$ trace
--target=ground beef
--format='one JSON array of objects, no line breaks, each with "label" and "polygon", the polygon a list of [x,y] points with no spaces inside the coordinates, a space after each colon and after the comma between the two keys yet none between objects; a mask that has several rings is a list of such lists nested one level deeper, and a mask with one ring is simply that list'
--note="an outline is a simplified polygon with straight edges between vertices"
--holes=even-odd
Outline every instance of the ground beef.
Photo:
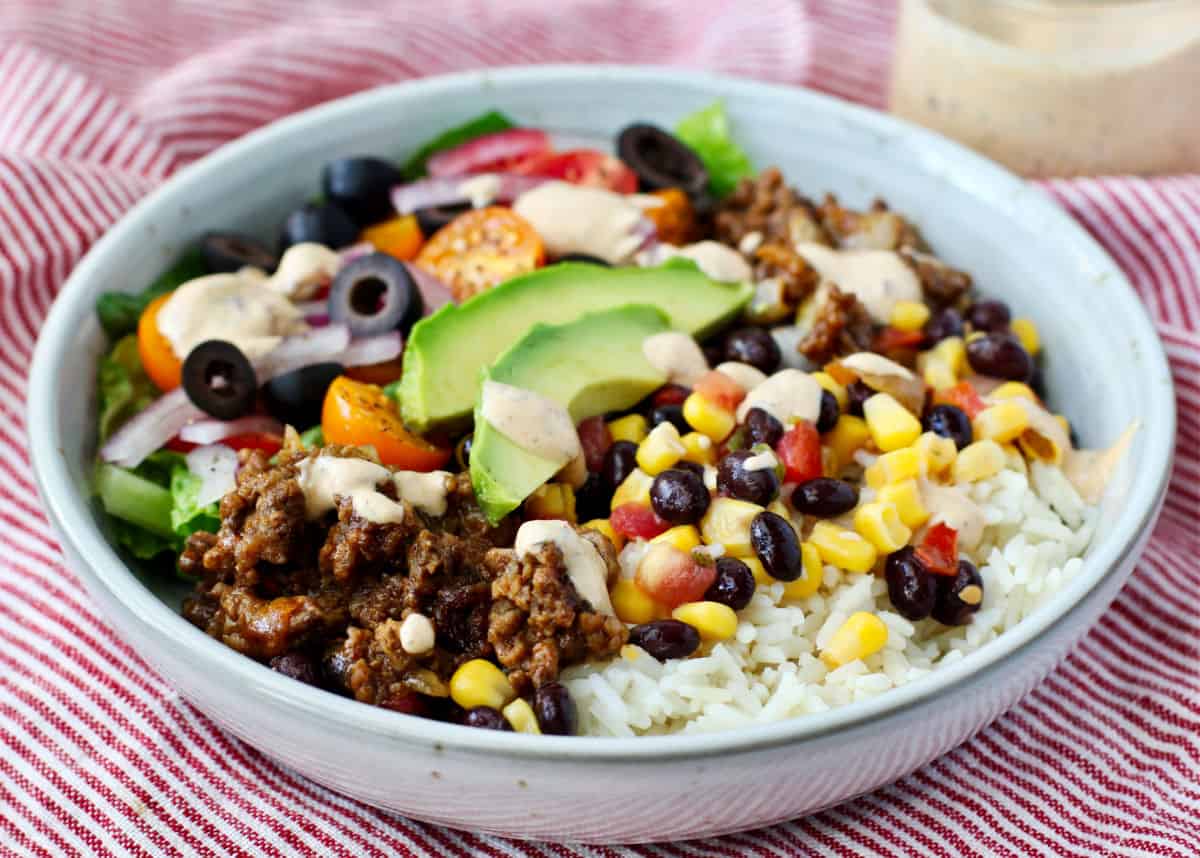
[{"label": "ground beef", "polygon": [[798,344],[797,349],[813,363],[823,364],[835,357],[869,349],[874,335],[874,325],[867,311],[853,294],[842,291],[832,284],[818,307],[812,328]]},{"label": "ground beef", "polygon": [[834,195],[827,193],[817,210],[818,217],[827,234],[833,237],[839,247],[850,249],[896,250],[904,247],[923,248],[923,242],[915,228],[902,216],[889,210],[883,201],[877,200],[868,211],[858,211],[842,207]]},{"label": "ground beef", "polygon": [[714,227],[717,239],[736,248],[748,236],[757,232],[761,242],[779,241],[789,245],[801,242],[832,243],[820,224],[812,203],[786,184],[778,167],[768,167],[755,178],[743,178],[734,190],[722,201],[714,216]]},{"label": "ground beef", "polygon": [[[401,502],[405,509],[404,519],[397,523],[378,524],[362,518],[356,514],[350,497],[339,497],[337,504],[337,520],[330,528],[318,556],[318,561],[322,574],[339,582],[350,581],[368,574],[403,568],[410,543],[423,526],[407,503]],[[394,491],[391,486],[385,486],[383,490],[394,498]]]},{"label": "ground beef", "polygon": [[930,254],[906,248],[900,251],[900,255],[916,273],[921,283],[924,295],[928,301],[936,306],[946,306],[955,304],[972,288],[972,279],[969,273],[952,267]]},{"label": "ground beef", "polygon": [[755,266],[755,278],[759,281],[770,278],[777,278],[783,285],[783,294],[785,302],[793,309],[811,295],[818,287],[821,279],[820,274],[795,249],[794,245],[787,241],[775,240],[760,245],[754,252]]},{"label": "ground beef", "polygon": [[305,645],[313,635],[323,630],[329,618],[317,600],[303,595],[281,596],[266,600],[243,587],[217,583],[184,602],[184,613],[187,618],[204,629],[208,634],[236,650],[257,659],[269,659]]}]

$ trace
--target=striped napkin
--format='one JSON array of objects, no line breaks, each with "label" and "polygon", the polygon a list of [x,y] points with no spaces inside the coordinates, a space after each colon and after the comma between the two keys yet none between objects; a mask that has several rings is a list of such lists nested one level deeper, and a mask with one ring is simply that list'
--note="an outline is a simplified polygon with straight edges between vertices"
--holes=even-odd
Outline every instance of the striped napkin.
[{"label": "striped napkin", "polygon": [[215,147],[280,116],[366,87],[464,68],[550,61],[666,63],[808,85],[873,106],[883,105],[894,12],[885,0],[690,0],[557,0],[354,2],[350,0],[106,0],[3,0],[0,4],[0,786],[0,855],[599,855],[1200,855],[1200,538],[1196,522],[1200,474],[1200,177],[1049,181],[1048,191],[1103,243],[1133,281],[1164,338],[1174,371],[1181,417],[1175,477],[1163,516],[1137,571],[1111,610],[1064,665],[1024,702],[965,746],[886,789],[808,818],[747,834],[658,848],[601,849],[519,844],[414,822],[346,800],[270,762],[192,709],[113,634],[63,560],[36,498],[25,442],[26,373],[38,327],[63,279],[91,243],[133,203],[179,168]]}]

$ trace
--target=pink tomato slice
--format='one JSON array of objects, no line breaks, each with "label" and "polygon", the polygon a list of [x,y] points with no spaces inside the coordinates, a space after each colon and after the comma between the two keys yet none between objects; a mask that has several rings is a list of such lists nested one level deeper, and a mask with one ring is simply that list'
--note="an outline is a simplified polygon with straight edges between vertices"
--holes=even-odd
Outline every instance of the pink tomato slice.
[{"label": "pink tomato slice", "polygon": [[550,141],[547,133],[538,129],[515,128],[481,136],[451,149],[440,152],[429,158],[426,169],[431,177],[447,177],[502,170],[510,163],[550,150]]},{"label": "pink tomato slice", "polygon": [[525,175],[558,179],[577,185],[605,188],[620,193],[633,193],[637,191],[638,180],[635,172],[620,159],[597,150],[577,149],[563,152],[545,151],[531,155],[508,165],[512,172]]}]

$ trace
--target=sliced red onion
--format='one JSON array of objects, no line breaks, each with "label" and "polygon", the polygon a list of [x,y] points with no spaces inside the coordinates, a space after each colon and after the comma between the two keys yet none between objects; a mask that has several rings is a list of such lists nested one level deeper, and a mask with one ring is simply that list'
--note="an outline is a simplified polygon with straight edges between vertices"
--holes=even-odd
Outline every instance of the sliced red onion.
[{"label": "sliced red onion", "polygon": [[403,349],[403,338],[397,330],[383,334],[354,340],[348,347],[332,360],[345,366],[364,366],[389,361],[399,356]]},{"label": "sliced red onion", "polygon": [[429,175],[434,177],[457,176],[486,171],[488,167],[503,162],[547,151],[550,146],[550,137],[544,130],[526,128],[511,128],[505,130],[483,135],[431,156],[426,164]]},{"label": "sliced red onion", "polygon": [[148,407],[128,421],[104,443],[99,452],[100,457],[103,461],[123,467],[135,467],[177,435],[190,421],[201,419],[207,419],[207,415],[192,404],[182,387],[173,390],[154,401]]},{"label": "sliced red onion", "polygon": [[187,425],[180,431],[179,436],[182,441],[203,445],[213,444],[225,438],[240,434],[261,433],[282,436],[284,427],[278,420],[268,416],[253,415],[234,420],[226,421],[213,419],[196,421]]},{"label": "sliced red onion", "polygon": [[[397,186],[392,189],[392,202],[398,213],[409,214],[422,209],[468,202],[468,195],[462,191],[463,182],[471,178],[458,176],[424,179],[410,184]],[[507,173],[492,173],[498,181],[493,197],[496,202],[510,202],[523,193],[550,180],[546,178]]]},{"label": "sliced red onion", "polygon": [[453,296],[450,291],[438,277],[414,264],[405,262],[404,264],[417,286],[422,296],[424,307],[423,315],[428,316],[444,305],[453,302]]},{"label": "sliced red onion", "polygon": [[343,324],[331,324],[326,326],[312,329],[303,333],[286,338],[274,349],[257,362],[255,368],[259,385],[299,368],[313,364],[338,360],[338,356],[350,346],[350,330]]},{"label": "sliced red onion", "polygon": [[189,471],[201,479],[196,499],[197,505],[204,506],[219,500],[235,487],[238,458],[236,451],[222,444],[211,444],[195,448],[186,455],[186,461]]},{"label": "sliced red onion", "polygon": [[344,248],[338,251],[342,267],[359,258],[375,252],[375,247],[369,242],[362,241]]}]

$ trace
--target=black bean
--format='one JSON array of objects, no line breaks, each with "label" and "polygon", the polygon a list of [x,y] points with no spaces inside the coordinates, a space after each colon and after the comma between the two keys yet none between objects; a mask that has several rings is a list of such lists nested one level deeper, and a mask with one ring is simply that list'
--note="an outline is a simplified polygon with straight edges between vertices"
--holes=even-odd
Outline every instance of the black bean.
[{"label": "black bean", "polygon": [[767,411],[758,407],[752,407],[747,413],[745,421],[745,436],[750,444],[763,443],[774,448],[783,434],[784,428],[781,422]]},{"label": "black bean", "polygon": [[611,490],[615,490],[637,467],[636,459],[637,445],[631,441],[621,440],[613,443],[605,454],[600,474],[606,486]]},{"label": "black bean", "polygon": [[662,472],[655,477],[650,490],[651,505],[658,516],[674,525],[690,524],[696,522],[708,511],[710,496],[701,476],[690,470],[672,468]]},{"label": "black bean", "polygon": [[816,425],[818,432],[823,434],[833,429],[837,422],[840,415],[840,408],[836,398],[829,390],[822,390],[819,415]]},{"label": "black bean", "polygon": [[937,592],[935,603],[932,610],[932,618],[943,624],[953,626],[963,625],[969,622],[974,613],[979,610],[983,597],[983,580],[976,567],[969,560],[959,559],[957,574],[953,577],[939,575],[936,582]]},{"label": "black bean", "polygon": [[430,698],[424,696],[414,691],[406,690],[391,695],[379,701],[379,706],[396,712],[422,717],[432,717],[432,708],[429,703]]},{"label": "black bean", "polygon": [[956,406],[948,404],[938,404],[929,409],[922,420],[923,428],[940,436],[953,440],[957,448],[961,450],[973,441],[973,431],[971,421],[964,411]]},{"label": "black bean", "polygon": [[318,669],[312,658],[301,652],[290,652],[272,658],[269,663],[270,668],[288,677],[310,685],[319,685]]},{"label": "black bean", "polygon": [[1034,366],[1033,360],[1017,338],[1011,334],[1002,332],[995,332],[973,339],[966,344],[966,355],[971,368],[981,374],[1009,380],[1027,381],[1032,377]]},{"label": "black bean", "polygon": [[847,390],[848,402],[847,409],[850,414],[859,417],[863,417],[863,403],[868,399],[875,394],[875,391],[860,380],[856,380],[847,385]]},{"label": "black bean", "polygon": [[553,735],[574,735],[577,727],[577,713],[576,706],[567,688],[558,682],[551,682],[543,685],[534,692],[533,707],[542,733]]},{"label": "black bean", "polygon": [[685,658],[699,648],[700,640],[698,631],[693,627],[678,620],[669,619],[654,621],[636,626],[630,631],[629,642],[640,647],[653,657],[661,662],[671,659]]},{"label": "black bean", "polygon": [[477,728],[512,732],[513,728],[501,712],[491,707],[479,706],[466,711],[463,717],[463,724],[467,726]]},{"label": "black bean", "polygon": [[725,360],[745,363],[755,367],[769,375],[778,369],[782,357],[780,347],[771,334],[765,328],[748,327],[734,330],[727,334],[724,340],[723,351]]},{"label": "black bean", "polygon": [[750,532],[750,541],[756,555],[769,575],[777,580],[788,582],[798,579],[803,573],[802,557],[799,540],[791,524],[778,514],[768,511],[764,511],[755,516],[751,523]]},{"label": "black bean", "polygon": [[651,428],[668,421],[673,424],[681,435],[688,433],[692,430],[683,415],[682,405],[672,404],[655,407],[648,413],[648,421]]},{"label": "black bean", "polygon": [[589,473],[583,485],[575,490],[576,517],[578,521],[583,522],[598,518],[607,518],[613,494],[613,489],[609,488],[602,477],[596,473]]},{"label": "black bean", "polygon": [[967,310],[966,319],[972,326],[974,330],[989,332],[999,332],[1008,330],[1011,319],[1011,314],[1007,304],[998,300],[991,299],[974,302]]},{"label": "black bean", "polygon": [[916,555],[912,546],[906,546],[886,557],[885,574],[890,599],[898,613],[910,620],[915,621],[928,617],[933,609],[937,592],[934,577]]},{"label": "black bean", "polygon": [[710,343],[702,346],[702,351],[710,367],[713,367],[725,361],[723,347],[718,343]]},{"label": "black bean", "polygon": [[928,342],[932,344],[951,337],[962,336],[964,332],[964,321],[959,311],[951,307],[947,307],[934,314],[925,325],[924,333]]},{"label": "black bean", "polygon": [[830,518],[850,511],[856,506],[858,499],[858,489],[846,481],[825,477],[818,477],[799,484],[792,493],[792,506],[799,512],[821,518]]},{"label": "black bean", "polygon": [[780,480],[773,467],[748,470],[745,466],[746,460],[758,454],[750,450],[737,450],[727,454],[719,463],[717,478],[717,491],[725,495],[764,506],[770,503],[778,494],[780,487]]},{"label": "black bean", "polygon": [[698,463],[684,460],[681,460],[671,467],[692,472],[698,476],[703,480],[705,472],[704,466]]},{"label": "black bean", "polygon": [[745,563],[733,557],[721,557],[716,564],[716,576],[704,596],[704,600],[717,602],[726,605],[734,610],[740,610],[749,603],[756,589],[756,584],[753,573]]}]

